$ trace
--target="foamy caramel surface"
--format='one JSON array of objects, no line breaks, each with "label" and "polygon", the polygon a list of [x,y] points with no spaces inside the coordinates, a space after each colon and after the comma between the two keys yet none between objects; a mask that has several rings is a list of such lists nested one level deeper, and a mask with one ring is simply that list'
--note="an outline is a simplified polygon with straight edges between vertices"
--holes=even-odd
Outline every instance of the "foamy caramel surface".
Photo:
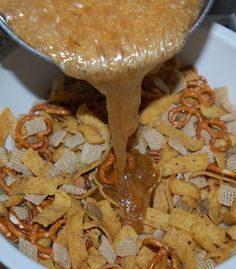
[{"label": "foamy caramel surface", "polygon": [[[94,86],[101,92],[106,95],[109,123],[112,139],[112,145],[115,151],[117,166],[121,177],[124,173],[126,162],[126,148],[128,139],[135,131],[138,125],[138,111],[141,95],[141,83],[144,77],[152,68],[168,59],[180,50],[186,38],[188,32],[196,20],[200,11],[202,0],[102,0],[44,0],[1,0],[0,5],[0,11],[4,13],[9,24],[12,28],[24,41],[51,58],[69,76],[86,80]],[[128,198],[127,192],[123,198],[120,192],[120,200]],[[143,192],[148,191],[143,187]],[[143,193],[141,189],[138,194]],[[136,182],[132,181],[135,187]],[[144,175],[143,180],[146,180]]]}]

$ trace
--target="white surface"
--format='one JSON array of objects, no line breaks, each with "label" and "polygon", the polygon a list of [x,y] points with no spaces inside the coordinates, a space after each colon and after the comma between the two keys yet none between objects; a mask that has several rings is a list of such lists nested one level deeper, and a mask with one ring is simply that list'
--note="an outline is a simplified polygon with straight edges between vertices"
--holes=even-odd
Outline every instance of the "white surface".
[{"label": "white surface", "polygon": [[[28,111],[34,101],[38,99],[46,98],[49,88],[50,90],[51,81],[59,71],[55,67],[40,60],[31,55],[19,47],[7,56],[0,65],[0,111],[4,106],[9,106],[16,115]],[[236,34],[221,26],[217,25],[204,27],[196,32],[187,43],[181,56],[186,64],[194,64],[198,69],[200,74],[205,76],[213,87],[228,85],[231,89],[231,97],[234,103],[236,103]],[[33,262],[17,250],[0,235],[0,261],[11,269],[39,269],[43,267]],[[236,268],[236,257],[229,260],[216,269],[232,269]]]}]

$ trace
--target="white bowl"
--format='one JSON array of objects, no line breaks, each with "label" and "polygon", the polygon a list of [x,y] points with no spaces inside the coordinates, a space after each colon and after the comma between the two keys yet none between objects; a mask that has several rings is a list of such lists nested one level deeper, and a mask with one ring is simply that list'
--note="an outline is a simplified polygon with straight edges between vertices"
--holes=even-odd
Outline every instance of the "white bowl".
[{"label": "white bowl", "polygon": [[[34,101],[38,99],[47,98],[47,94],[51,84],[52,79],[60,72],[56,67],[32,56],[22,48],[17,48],[2,60],[0,67],[0,111],[4,107],[9,106],[16,115],[28,111]],[[236,57],[236,34],[225,28],[216,24],[211,25],[204,25],[190,38],[180,56],[186,64],[192,64],[196,66],[201,74],[205,76],[213,87],[227,85],[231,88],[231,99],[236,104],[236,91],[232,89],[236,88],[236,77],[235,73]],[[10,269],[39,269],[44,267],[37,264],[22,254],[0,234],[0,261]],[[216,268],[220,269],[230,269],[235,268],[236,260],[236,256],[230,259]]]}]

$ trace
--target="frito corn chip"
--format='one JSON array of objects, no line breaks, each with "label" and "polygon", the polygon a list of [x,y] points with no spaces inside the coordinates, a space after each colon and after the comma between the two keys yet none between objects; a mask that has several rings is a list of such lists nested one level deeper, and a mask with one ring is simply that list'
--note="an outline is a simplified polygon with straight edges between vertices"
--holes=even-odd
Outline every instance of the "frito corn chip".
[{"label": "frito corn chip", "polygon": [[149,226],[155,229],[161,229],[165,230],[168,228],[169,220],[170,215],[166,213],[161,212],[156,209],[149,207],[147,209],[145,218],[143,222],[144,224]]},{"label": "frito corn chip", "polygon": [[202,218],[200,221],[197,221],[191,225],[190,229],[190,233],[196,242],[203,248],[207,251],[209,252],[217,250],[216,246],[222,246],[224,242],[225,238],[225,233],[224,229],[217,226],[208,220]]},{"label": "frito corn chip", "polygon": [[105,142],[105,140],[104,138],[96,127],[90,125],[82,124],[78,126],[78,130],[83,133],[84,136],[87,143],[92,144],[101,144]]},{"label": "frito corn chip", "polygon": [[109,130],[108,126],[90,112],[86,105],[81,105],[78,109],[76,113],[76,116],[81,124],[89,125],[98,129],[101,135],[104,137],[105,141],[109,141],[110,137],[109,136]]},{"label": "frito corn chip", "polygon": [[13,114],[9,108],[4,108],[0,114],[0,131],[1,129],[0,137],[0,146],[4,146],[7,138],[9,134],[12,127],[16,120]]},{"label": "frito corn chip", "polygon": [[35,194],[44,195],[42,194],[49,195],[54,195],[56,192],[57,186],[55,182],[48,179],[49,178],[31,177],[19,177],[15,183],[13,183],[10,193],[11,195],[22,194],[27,194],[27,193],[31,194]]},{"label": "frito corn chip", "polygon": [[136,263],[138,266],[138,268],[146,269],[151,261],[155,254],[154,252],[147,247],[143,246],[145,247],[142,247],[142,248],[138,254],[138,255],[136,259]]},{"label": "frito corn chip", "polygon": [[214,152],[216,162],[219,168],[222,170],[226,168],[226,161],[227,157],[225,152]]},{"label": "frito corn chip", "polygon": [[95,247],[90,247],[92,248],[89,248],[88,252],[89,256],[88,257],[87,262],[91,269],[92,268],[103,268],[107,262],[106,260],[99,252]]},{"label": "frito corn chip", "polygon": [[236,245],[235,241],[228,241],[230,242],[226,243],[220,247],[216,250],[211,252],[207,254],[207,258],[214,258],[217,263],[221,263],[229,258],[235,253],[236,249]]},{"label": "frito corn chip", "polygon": [[46,163],[40,156],[37,151],[35,151],[32,149],[28,149],[27,151],[22,154],[21,160],[24,165],[35,175],[38,176],[42,176],[47,174],[47,167],[48,167]]},{"label": "frito corn chip", "polygon": [[24,200],[24,195],[11,195],[7,201],[6,203],[5,201],[5,206],[8,208],[15,206],[17,206],[21,204]]},{"label": "frito corn chip", "polygon": [[48,206],[41,211],[32,221],[41,224],[46,227],[51,224],[58,220],[60,218],[70,209],[71,205],[71,199],[66,193],[61,191],[57,191],[55,195],[55,200]]},{"label": "frito corn chip", "polygon": [[176,252],[184,268],[191,269],[195,269],[197,268],[197,264],[196,259],[188,241],[189,240],[185,240],[190,237],[188,235],[186,238],[186,232],[174,228],[170,228],[167,232],[163,239],[163,242],[174,249]]},{"label": "frito corn chip", "polygon": [[204,145],[199,151],[195,152],[195,154],[199,154],[206,153],[208,154],[208,162],[211,163],[215,163],[215,156],[214,154],[209,147],[209,146]]},{"label": "frito corn chip", "polygon": [[83,224],[84,212],[81,208],[81,211],[72,215],[68,220],[66,228],[67,230],[67,239],[69,252],[73,269],[79,268],[86,260],[88,256],[88,255],[84,239],[83,238]]},{"label": "frito corn chip", "polygon": [[66,247],[55,242],[54,244],[53,242],[52,255],[54,262],[60,266],[65,269],[70,269],[71,267],[71,261],[68,250]]},{"label": "frito corn chip", "polygon": [[[101,223],[110,234],[115,238],[115,237],[119,232],[121,229],[121,224],[117,217],[116,216],[112,208],[110,203],[106,200],[102,200],[97,203],[97,207],[101,210],[103,217],[101,221]],[[111,224],[112,222],[112,226]]]},{"label": "frito corn chip", "polygon": [[200,197],[200,192],[199,188],[192,183],[187,181],[175,179],[174,179],[170,181],[170,183],[169,187],[172,194],[175,194],[183,196],[187,196],[192,198],[198,201]]},{"label": "frito corn chip", "polygon": [[127,256],[129,257],[124,257],[123,262],[122,260],[122,265],[121,265],[123,269],[135,269],[135,266],[134,268],[136,261],[136,256]]},{"label": "frito corn chip", "polygon": [[190,137],[180,130],[177,129],[161,120],[157,118],[156,118],[155,122],[155,126],[158,131],[167,136],[172,138],[177,142],[186,147],[190,150],[192,151],[196,151],[200,150],[203,146],[203,141],[201,140],[194,140]]},{"label": "frito corn chip", "polygon": [[199,176],[206,176],[214,179],[221,180],[227,182],[235,183],[235,180],[232,179],[222,175],[215,173],[206,171],[202,170],[204,171],[195,172],[192,174],[192,178]]},{"label": "frito corn chip", "polygon": [[191,227],[195,222],[199,220],[200,217],[196,215],[189,212],[187,212],[183,210],[175,208],[174,210],[173,208],[171,215],[170,213],[169,221],[169,225],[187,232],[189,232]]},{"label": "frito corn chip", "polygon": [[227,112],[222,108],[224,107],[218,106],[208,106],[200,105],[200,110],[202,115],[207,118],[218,118],[226,114]]},{"label": "frito corn chip", "polygon": [[156,125],[156,120],[158,116],[159,116],[170,107],[170,105],[178,103],[180,99],[180,95],[179,94],[177,95],[169,95],[154,101],[149,104],[140,114],[140,123],[143,125],[147,124],[148,126],[153,127]]},{"label": "frito corn chip", "polygon": [[166,161],[163,164],[163,168],[162,172],[164,177],[174,174],[178,173],[189,172],[196,172],[201,171],[206,169],[208,165],[208,154],[191,154],[187,156],[176,157]]},{"label": "frito corn chip", "polygon": [[157,210],[162,212],[167,214],[169,207],[166,195],[166,185],[164,181],[162,180],[160,184],[157,187],[154,194],[153,203],[153,208],[157,209]]}]

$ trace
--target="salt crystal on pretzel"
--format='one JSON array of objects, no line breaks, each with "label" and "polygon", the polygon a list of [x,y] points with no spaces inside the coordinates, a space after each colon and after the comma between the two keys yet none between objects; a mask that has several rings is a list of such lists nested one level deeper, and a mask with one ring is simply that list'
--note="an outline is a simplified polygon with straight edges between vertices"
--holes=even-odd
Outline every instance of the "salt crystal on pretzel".
[{"label": "salt crystal on pretzel", "polygon": [[236,197],[236,188],[234,188],[230,186],[227,184],[222,184],[220,188],[218,198],[218,202],[223,205],[229,207],[231,207],[233,204],[233,202]]},{"label": "salt crystal on pretzel", "polygon": [[64,246],[58,243],[54,242],[53,245],[52,251],[52,255],[54,262],[60,266],[65,269],[70,269],[71,267],[71,261],[68,249]]},{"label": "salt crystal on pretzel", "polygon": [[225,122],[227,122],[236,121],[236,112],[231,112],[233,113],[228,113],[224,115],[221,116],[220,119],[221,120]]},{"label": "salt crystal on pretzel", "polygon": [[62,156],[56,161],[54,165],[59,171],[63,173],[63,172],[74,173],[76,172],[77,158],[76,154],[73,151],[69,150],[65,150]]},{"label": "salt crystal on pretzel", "polygon": [[26,255],[32,259],[36,261],[38,261],[38,251],[37,247],[33,245],[30,241],[26,240],[21,237],[19,237],[19,250]]},{"label": "salt crystal on pretzel", "polygon": [[104,148],[99,145],[94,145],[87,143],[86,142],[83,146],[82,152],[81,154],[80,161],[85,164],[90,164],[100,159],[101,159],[103,150],[103,149]]},{"label": "salt crystal on pretzel", "polygon": [[67,133],[66,131],[62,129],[59,129],[49,137],[49,141],[50,145],[54,146],[52,147],[57,147],[61,144],[65,137],[66,137]]},{"label": "salt crystal on pretzel", "polygon": [[177,151],[182,155],[185,156],[189,154],[189,150],[184,146],[179,143],[176,142],[173,138],[169,138],[168,143],[170,147]]},{"label": "salt crystal on pretzel", "polygon": [[13,207],[12,207],[17,217],[21,220],[27,220],[29,217],[29,213],[27,207],[23,206],[25,207],[21,206],[15,206]]},{"label": "salt crystal on pretzel", "polygon": [[48,196],[46,195],[42,195],[30,194],[26,194],[24,198],[28,201],[35,205],[37,205],[37,206],[41,204],[41,202]]},{"label": "salt crystal on pretzel", "polygon": [[1,194],[0,197],[0,203],[2,203],[8,201],[9,197],[9,196],[5,194]]},{"label": "salt crystal on pretzel", "polygon": [[164,238],[165,232],[165,231],[161,229],[156,229],[158,230],[155,230],[153,234],[153,238],[154,238],[158,240],[162,240]]},{"label": "salt crystal on pretzel", "polygon": [[139,248],[136,242],[137,241],[132,238],[130,238],[126,237],[128,238],[123,238],[116,246],[116,251],[117,255],[121,257],[132,256],[136,256],[139,250]]},{"label": "salt crystal on pretzel", "polygon": [[7,186],[11,186],[17,179],[15,176],[9,175],[5,177],[4,180]]},{"label": "salt crystal on pretzel", "polygon": [[203,176],[200,176],[190,179],[190,183],[191,182],[199,188],[204,188],[208,186],[208,184],[205,177]]},{"label": "salt crystal on pretzel", "polygon": [[106,259],[109,264],[114,264],[116,260],[117,256],[113,248],[112,247],[112,246],[108,239],[103,235],[101,237],[101,244],[98,249],[99,251],[105,259]]},{"label": "salt crystal on pretzel", "polygon": [[144,138],[148,145],[151,150],[158,150],[162,148],[163,147],[164,137],[162,134],[155,129],[154,128],[150,128],[147,126],[145,126],[142,133]]},{"label": "salt crystal on pretzel", "polygon": [[9,167],[18,172],[21,173],[24,171],[26,171],[26,168],[21,161],[22,155],[23,155],[23,151],[18,149],[14,149],[11,153],[11,157],[9,162],[5,165],[8,167]]},{"label": "salt crystal on pretzel", "polygon": [[28,137],[29,136],[31,136],[41,132],[43,132],[47,130],[47,127],[45,122],[42,117],[36,117],[36,118],[32,120],[26,121],[24,125],[26,129]]},{"label": "salt crystal on pretzel", "polygon": [[226,127],[229,134],[236,135],[236,120],[228,123],[226,123]]},{"label": "salt crystal on pretzel", "polygon": [[0,164],[5,165],[8,161],[8,153],[6,148],[4,147],[0,147]]},{"label": "salt crystal on pretzel", "polygon": [[72,149],[73,149],[82,144],[85,142],[85,139],[82,133],[81,134],[80,132],[75,135],[69,136],[65,139],[64,144],[67,148]]},{"label": "salt crystal on pretzel", "polygon": [[66,192],[66,193],[79,196],[85,194],[86,192],[86,190],[84,189],[71,184],[65,184],[61,186],[60,189],[61,190]]}]

